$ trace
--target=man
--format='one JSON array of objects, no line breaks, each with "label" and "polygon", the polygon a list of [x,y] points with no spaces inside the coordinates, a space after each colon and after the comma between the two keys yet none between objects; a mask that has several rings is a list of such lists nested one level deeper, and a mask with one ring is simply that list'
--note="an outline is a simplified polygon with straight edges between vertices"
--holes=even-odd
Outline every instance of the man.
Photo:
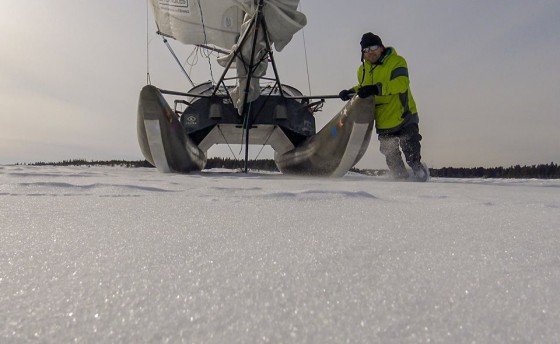
[{"label": "man", "polygon": [[375,97],[375,121],[376,129],[380,143],[380,151],[385,155],[387,164],[391,172],[396,179],[409,179],[409,174],[403,162],[400,149],[404,154],[407,163],[413,170],[413,180],[424,182],[430,177],[427,168],[420,162],[421,158],[420,152],[421,148],[420,141],[422,137],[419,133],[418,125],[419,121],[415,103],[409,87],[409,78],[406,60],[397,54],[394,48],[384,46],[380,37],[370,32],[363,35],[360,43],[362,51],[362,64],[358,69],[357,73],[359,84],[348,90],[341,91],[339,95],[342,100],[347,101],[357,92],[360,98]]}]

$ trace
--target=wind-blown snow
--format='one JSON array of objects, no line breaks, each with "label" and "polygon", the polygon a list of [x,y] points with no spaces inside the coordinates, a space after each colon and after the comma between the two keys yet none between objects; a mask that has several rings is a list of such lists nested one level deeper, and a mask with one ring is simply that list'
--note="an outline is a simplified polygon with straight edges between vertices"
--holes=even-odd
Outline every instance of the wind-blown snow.
[{"label": "wind-blown snow", "polygon": [[351,175],[338,179],[301,178],[255,173],[247,175],[225,171],[210,171],[192,175],[160,174],[154,169],[0,166],[0,343],[46,342],[152,343],[409,343],[560,342],[560,180],[433,179],[427,183],[394,182],[385,178]]}]

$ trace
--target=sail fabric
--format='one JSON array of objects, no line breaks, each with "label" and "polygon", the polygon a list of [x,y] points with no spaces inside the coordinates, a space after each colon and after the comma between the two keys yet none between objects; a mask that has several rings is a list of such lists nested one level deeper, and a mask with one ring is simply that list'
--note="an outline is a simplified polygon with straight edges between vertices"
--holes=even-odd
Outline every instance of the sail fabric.
[{"label": "sail fabric", "polygon": [[297,10],[300,0],[265,0],[265,4],[263,10],[269,35],[269,38],[274,45],[277,51],[281,51],[291,40],[294,34],[296,33],[306,25],[307,21],[305,15]]},{"label": "sail fabric", "polygon": [[171,37],[185,44],[201,45],[204,44],[211,44],[222,48],[229,49],[236,43],[239,36],[244,13],[237,0],[152,0],[156,24],[160,33],[166,36]]},{"label": "sail fabric", "polygon": [[[266,41],[263,30],[259,27],[253,63],[261,62],[253,68],[253,75],[250,81],[248,79],[249,64],[251,60],[255,30],[255,25],[250,25],[257,13],[258,0],[248,0],[243,3],[246,14],[241,27],[242,34],[237,44],[233,46],[232,50],[239,48],[240,54],[235,61],[239,84],[231,93],[235,106],[241,115],[243,105],[245,101],[245,92],[248,83],[247,103],[257,99],[261,94],[259,81],[266,73],[268,65]],[[306,25],[306,16],[297,10],[300,0],[264,0],[263,13],[270,43],[277,51],[281,51],[291,40],[294,34]],[[228,56],[220,57],[218,61],[223,67],[232,58],[233,52]],[[248,35],[243,45],[239,46],[244,35]]]},{"label": "sail fabric", "polygon": [[[212,44],[229,50],[237,41],[240,35],[244,12],[253,17],[258,7],[258,0],[151,0],[159,33],[173,38],[185,44]],[[289,42],[294,34],[306,24],[306,16],[296,10],[300,0],[265,0],[263,11],[268,26],[269,36],[277,51],[281,51]]]},{"label": "sail fabric", "polygon": [[[251,24],[257,15],[259,0],[152,0],[157,27],[161,34],[171,37],[185,44],[204,45],[210,44],[232,51],[230,55],[223,56],[217,60],[223,66],[227,65],[230,60],[235,58],[235,63],[231,66],[236,68],[239,79],[239,84],[232,94],[235,106],[242,112],[241,107],[245,100],[245,92],[254,39],[256,26]],[[300,0],[264,0],[262,9],[270,44],[275,50],[280,51],[290,42],[294,34],[306,25],[307,21],[305,15],[297,10]],[[259,26],[253,63],[260,63],[253,68],[253,76],[250,83],[247,101],[251,102],[257,99],[260,94],[259,78],[266,74],[268,62],[266,40],[263,30]],[[240,54],[236,56],[233,51],[239,49]]]},{"label": "sail fabric", "polygon": [[[235,63],[231,66],[237,69],[238,84],[230,93],[234,106],[238,109],[238,113],[242,115],[244,100],[245,102],[245,92],[248,82],[249,86],[247,95],[248,103],[256,100],[260,95],[260,78],[266,74],[268,63],[266,44],[263,30],[259,30],[256,41],[254,39],[255,32],[254,27],[250,25],[254,20],[254,14],[247,13],[241,28],[247,37],[245,39],[245,43],[239,46],[236,43],[232,48],[232,52],[228,55],[218,58],[218,63],[224,67],[230,59],[235,58]],[[251,59],[251,55],[253,52],[253,41],[255,44],[253,62],[254,63],[252,77],[250,83],[248,77]],[[235,56],[234,50],[238,50],[239,55]],[[243,35],[239,40],[243,39]]]}]

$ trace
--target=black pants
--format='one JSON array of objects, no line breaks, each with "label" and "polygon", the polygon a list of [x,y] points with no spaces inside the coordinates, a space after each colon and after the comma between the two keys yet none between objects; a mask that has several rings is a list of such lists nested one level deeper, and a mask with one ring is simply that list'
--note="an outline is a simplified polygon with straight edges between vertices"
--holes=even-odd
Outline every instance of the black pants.
[{"label": "black pants", "polygon": [[410,124],[400,129],[399,131],[388,134],[379,134],[378,138],[380,142],[380,152],[385,155],[387,164],[390,170],[395,176],[404,178],[408,177],[408,173],[403,162],[400,149],[402,149],[407,163],[413,170],[417,170],[420,166],[421,154],[420,156],[421,147],[420,142],[422,137],[419,133],[419,129],[417,124]]}]

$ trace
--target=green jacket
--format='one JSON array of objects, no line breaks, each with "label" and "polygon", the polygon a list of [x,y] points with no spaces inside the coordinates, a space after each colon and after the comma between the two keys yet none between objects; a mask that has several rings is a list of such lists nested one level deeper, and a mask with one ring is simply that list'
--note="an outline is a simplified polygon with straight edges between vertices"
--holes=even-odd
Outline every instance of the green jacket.
[{"label": "green jacket", "polygon": [[415,102],[412,96],[409,86],[409,80],[407,64],[404,58],[398,55],[393,47],[387,47],[380,60],[373,65],[366,61],[358,68],[357,73],[359,84],[352,88],[357,92],[360,87],[368,85],[378,85],[379,91],[379,95],[375,96],[375,120],[377,133],[390,133],[412,123],[418,123],[418,116]]}]

